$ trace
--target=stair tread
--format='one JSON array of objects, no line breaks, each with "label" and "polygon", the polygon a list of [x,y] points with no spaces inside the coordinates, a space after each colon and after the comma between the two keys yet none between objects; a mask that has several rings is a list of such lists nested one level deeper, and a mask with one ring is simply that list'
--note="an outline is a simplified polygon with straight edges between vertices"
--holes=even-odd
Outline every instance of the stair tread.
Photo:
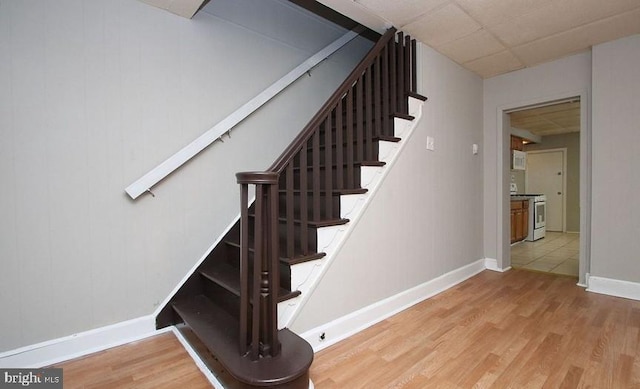
[{"label": "stair tread", "polygon": [[408,97],[412,97],[418,99],[422,101],[424,101],[428,100],[428,98],[422,95],[415,92],[408,91],[407,93],[406,93]]},{"label": "stair tread", "polygon": [[[352,188],[348,189],[335,189],[331,190],[331,195],[346,195],[359,194],[363,194],[367,193],[368,189],[364,188]],[[293,192],[295,194],[300,194],[302,190],[294,189]],[[320,195],[326,195],[327,190],[320,190]],[[308,195],[312,195],[314,191],[310,189],[306,191]],[[288,191],[285,189],[281,189],[278,191],[282,194]]]},{"label": "stair tread", "polygon": [[379,135],[378,140],[392,142],[396,143],[402,140],[401,138],[393,136],[380,136]]},{"label": "stair tread", "polygon": [[278,337],[282,345],[281,352],[278,356],[265,358],[254,361],[238,352],[239,328],[238,320],[203,295],[198,295],[188,300],[178,301],[172,304],[174,310],[207,348],[213,353],[234,378],[247,384],[285,383],[303,374],[309,367],[313,359],[313,350],[308,343],[287,329],[278,331]]},{"label": "stair tread", "polygon": [[[372,161],[362,161],[354,162],[354,167],[367,166],[382,166],[386,165],[386,162],[374,160],[370,160]],[[319,165],[320,169],[325,170],[327,166],[326,164],[321,164]],[[301,167],[298,166],[294,166],[292,170],[297,171],[301,170]],[[313,165],[309,164],[306,169],[309,170],[313,169]],[[338,166],[337,164],[336,164],[329,165],[333,168],[337,168]],[[343,163],[343,168],[348,166],[348,163]]]},{"label": "stair tread", "polygon": [[[240,282],[239,269],[236,268],[223,262],[218,262],[212,266],[206,267],[200,270],[200,274],[224,288],[238,297],[240,296]],[[278,294],[278,301],[281,302],[300,295],[300,291],[290,291],[281,287]]]},{"label": "stair tread", "polygon": [[[307,224],[312,227],[320,228],[325,227],[347,224],[350,220],[345,218],[341,218],[337,219],[325,219],[318,221],[311,220],[307,220]],[[277,219],[281,222],[287,222],[287,217],[280,217]],[[298,225],[302,224],[302,221],[299,219],[294,219],[293,222]],[[251,213],[250,212],[249,217],[255,217],[255,214]]]},{"label": "stair tread", "polygon": [[402,113],[401,112],[397,112],[392,115],[392,116],[403,119],[412,121],[413,119],[414,121],[415,117],[411,115]]},{"label": "stair tread", "polygon": [[[279,261],[291,265],[310,261],[320,259],[326,256],[326,253],[323,252],[315,253],[316,252],[304,255],[303,254],[297,255],[293,257],[279,257]],[[239,242],[231,240],[226,240],[225,243],[236,248],[240,248]],[[250,246],[249,251],[251,252],[255,251]]]}]

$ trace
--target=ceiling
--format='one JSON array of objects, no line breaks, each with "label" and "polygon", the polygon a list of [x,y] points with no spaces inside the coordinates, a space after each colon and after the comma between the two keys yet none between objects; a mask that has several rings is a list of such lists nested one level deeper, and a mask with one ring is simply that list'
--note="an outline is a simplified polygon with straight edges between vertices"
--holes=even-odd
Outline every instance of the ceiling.
[{"label": "ceiling", "polygon": [[548,136],[576,132],[580,132],[580,101],[570,101],[557,104],[517,111],[510,113],[511,126],[519,129],[528,131],[539,136]]},{"label": "ceiling", "polygon": [[[380,33],[392,26],[404,31],[466,68],[485,78],[532,66],[590,49],[594,45],[626,36],[640,33],[640,0],[319,0],[317,1]],[[208,0],[140,0],[190,19]]]},{"label": "ceiling", "polygon": [[208,0],[139,0],[148,4],[168,11],[183,17],[188,18],[192,18],[195,14]]},{"label": "ceiling", "polygon": [[448,57],[459,64],[484,78],[490,77],[553,60],[589,49],[593,45],[635,34],[640,33],[640,0],[318,0],[324,4],[379,32],[392,25],[404,31]]}]

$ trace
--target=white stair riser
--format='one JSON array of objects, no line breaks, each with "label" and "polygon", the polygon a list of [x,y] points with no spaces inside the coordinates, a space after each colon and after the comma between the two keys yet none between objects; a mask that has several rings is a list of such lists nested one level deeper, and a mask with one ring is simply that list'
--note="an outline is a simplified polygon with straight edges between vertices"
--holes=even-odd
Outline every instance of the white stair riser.
[{"label": "white stair riser", "polygon": [[[323,252],[327,255],[321,259],[302,263],[291,266],[291,289],[300,291],[302,295],[278,304],[278,327],[283,328],[289,326],[303,304],[309,297],[322,276],[363,213],[366,206],[383,180],[386,173],[399,154],[404,144],[402,140],[398,142],[391,142],[383,141],[379,142],[379,161],[387,162],[385,166],[379,167],[365,166],[361,168],[361,187],[368,189],[367,193],[355,195],[343,195],[340,200],[341,210],[341,217],[347,218],[351,221],[345,225],[334,226],[319,228],[317,232],[318,252]],[[394,135],[401,138],[406,139],[416,127],[422,114],[422,100],[409,98],[409,109],[410,115],[416,117],[412,121],[399,118],[394,118]]]}]

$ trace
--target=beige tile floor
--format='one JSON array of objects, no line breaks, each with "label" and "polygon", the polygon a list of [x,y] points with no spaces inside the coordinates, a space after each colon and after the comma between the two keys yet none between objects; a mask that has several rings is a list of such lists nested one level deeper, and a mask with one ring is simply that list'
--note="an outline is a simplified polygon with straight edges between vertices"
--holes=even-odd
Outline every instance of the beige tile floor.
[{"label": "beige tile floor", "polygon": [[532,242],[525,241],[511,245],[511,263],[512,267],[574,276],[578,277],[579,261],[579,234],[573,233],[569,234],[556,232],[547,232],[545,238]]}]

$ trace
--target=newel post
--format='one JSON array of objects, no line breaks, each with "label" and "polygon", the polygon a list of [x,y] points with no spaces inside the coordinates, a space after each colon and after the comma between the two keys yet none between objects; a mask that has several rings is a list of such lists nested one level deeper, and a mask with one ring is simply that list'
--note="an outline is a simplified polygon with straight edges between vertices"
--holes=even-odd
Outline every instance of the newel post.
[{"label": "newel post", "polygon": [[[241,204],[240,235],[240,352],[254,360],[267,356],[276,356],[280,351],[277,323],[277,307],[279,286],[279,275],[278,190],[278,174],[274,172],[237,173],[237,181],[240,185]],[[253,214],[249,211],[249,185],[255,185],[255,200]],[[253,247],[253,257],[250,254]]]}]

